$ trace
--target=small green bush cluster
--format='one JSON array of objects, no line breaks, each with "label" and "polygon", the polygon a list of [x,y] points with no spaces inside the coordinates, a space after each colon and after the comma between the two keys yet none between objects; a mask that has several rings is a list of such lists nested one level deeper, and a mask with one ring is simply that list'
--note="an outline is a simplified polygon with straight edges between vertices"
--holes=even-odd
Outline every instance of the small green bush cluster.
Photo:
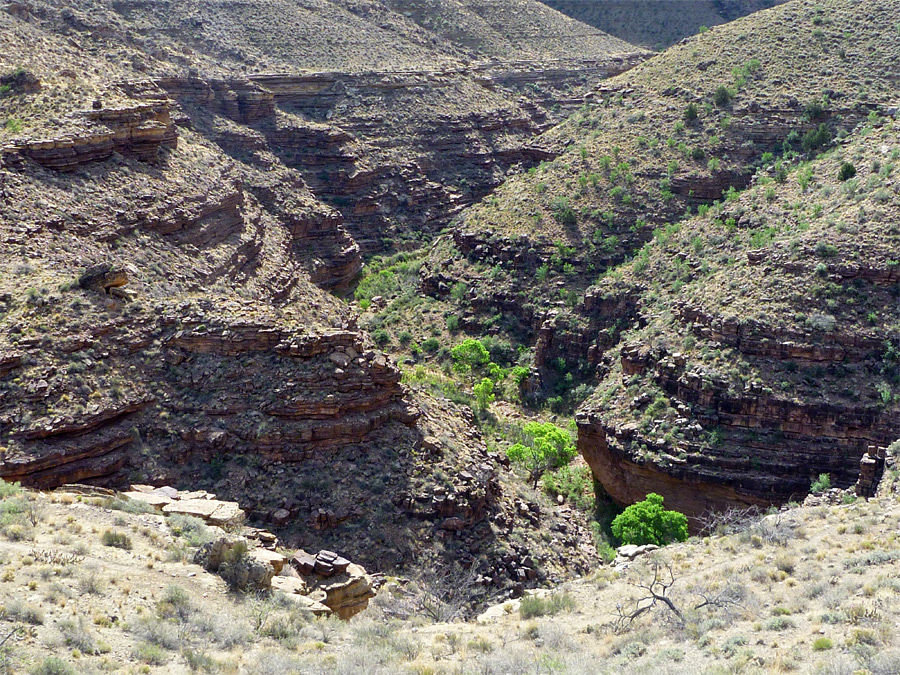
[{"label": "small green bush cluster", "polygon": [[126,534],[111,530],[105,530],[101,536],[102,545],[119,548],[125,550],[130,550],[132,547],[131,539]]},{"label": "small green bush cluster", "polygon": [[815,494],[820,494],[831,488],[831,483],[830,474],[826,473],[821,473],[815,481],[813,481],[810,487],[810,491]]},{"label": "small green bush cluster", "polygon": [[519,610],[521,618],[525,620],[543,616],[554,615],[564,611],[572,611],[577,607],[577,603],[574,597],[570,593],[565,592],[553,594],[547,597],[531,596],[526,596],[521,599]]}]

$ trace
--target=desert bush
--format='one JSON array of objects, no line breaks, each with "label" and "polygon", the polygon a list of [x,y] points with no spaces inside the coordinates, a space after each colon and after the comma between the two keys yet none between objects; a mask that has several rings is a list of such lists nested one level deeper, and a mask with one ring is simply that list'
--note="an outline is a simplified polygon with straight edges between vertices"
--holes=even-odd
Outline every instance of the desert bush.
[{"label": "desert bush", "polygon": [[714,102],[719,107],[723,107],[729,104],[733,97],[731,90],[726,85],[720,85],[716,90],[714,94]]},{"label": "desert bush", "polygon": [[562,611],[572,611],[577,605],[574,597],[570,593],[564,592],[562,593],[555,593],[547,597],[542,597],[534,595],[523,597],[520,602],[519,612],[522,619],[526,620],[537,617],[556,614]]},{"label": "desert bush", "polygon": [[794,621],[788,617],[782,616],[776,616],[769,620],[767,627],[769,630],[780,631],[786,630],[795,626]]},{"label": "desert bush", "polygon": [[147,642],[143,642],[134,647],[133,654],[135,659],[144,664],[155,666],[160,666],[165,664],[168,660],[168,654],[158,645]]},{"label": "desert bush", "polygon": [[676,541],[684,541],[688,538],[687,517],[678,512],[663,509],[664,497],[655,493],[649,493],[644,500],[628,507],[611,522],[612,534],[624,544],[650,544],[663,545]]},{"label": "desert bush", "polygon": [[287,654],[277,652],[267,649],[264,653],[260,654],[251,664],[248,669],[248,675],[295,675],[301,672],[299,663],[295,658]]},{"label": "desert bush", "polygon": [[888,649],[880,652],[873,656],[868,664],[868,668],[873,675],[895,675],[900,672],[900,650],[896,649]]},{"label": "desert bush", "polygon": [[698,119],[698,107],[695,103],[691,102],[686,108],[683,115],[684,120],[690,122],[694,121]]},{"label": "desert bush", "polygon": [[126,513],[135,514],[155,513],[154,507],[142,501],[116,497],[118,498],[108,498],[103,501],[102,506],[107,509],[121,511]]},{"label": "desert bush", "polygon": [[179,514],[173,514],[167,518],[167,522],[171,531],[175,536],[184,538],[190,546],[198,547],[215,539],[215,534],[201,518]]},{"label": "desert bush", "polygon": [[843,162],[839,168],[838,177],[841,182],[843,182],[855,177],[857,172],[855,166],[851,163],[847,162]]},{"label": "desert bush", "polygon": [[832,640],[826,637],[821,637],[816,639],[813,643],[813,651],[825,651],[831,649],[833,645]]},{"label": "desert bush", "polygon": [[589,512],[594,508],[595,498],[593,490],[593,477],[589,467],[566,465],[555,471],[549,471],[542,476],[541,482],[544,491],[552,496],[562,495],[573,505],[583,511]]},{"label": "desert bush", "polygon": [[815,481],[813,481],[810,487],[810,492],[816,494],[820,494],[829,489],[830,489],[831,485],[830,475],[826,473],[821,473]]},{"label": "desert bush", "polygon": [[132,550],[132,543],[130,537],[126,534],[111,530],[107,530],[102,533],[101,540],[103,545],[128,550]]},{"label": "desert bush", "polygon": [[811,152],[824,147],[832,141],[833,136],[827,125],[823,123],[819,125],[817,129],[812,129],[802,136],[801,145],[804,151]]},{"label": "desert bush", "polygon": [[77,649],[85,654],[94,654],[97,650],[95,640],[82,616],[77,622],[73,620],[64,620],[59,622],[58,628],[66,645]]},{"label": "desert bush", "polygon": [[19,482],[10,483],[0,479],[0,500],[4,500],[10,497],[17,497],[22,493],[21,486]]},{"label": "desert bush", "polygon": [[144,642],[171,650],[177,650],[182,645],[177,624],[151,616],[142,616],[129,624],[132,633]]},{"label": "desert bush", "polygon": [[104,580],[100,574],[99,569],[95,567],[87,567],[79,577],[78,582],[78,586],[81,593],[86,594],[102,594],[105,584]]},{"label": "desert bush", "polygon": [[59,658],[55,657],[47,657],[46,659],[30,671],[30,675],[77,675],[76,671],[71,665]]},{"label": "desert bush", "polygon": [[188,619],[194,611],[194,607],[189,595],[182,587],[173,584],[166,588],[162,598],[157,602],[156,607],[158,616],[163,619],[175,619],[180,621],[184,621]]},{"label": "desert bush", "polygon": [[44,614],[41,608],[27,603],[20,599],[14,598],[5,605],[0,613],[0,616],[32,625],[42,625],[44,622]]},{"label": "desert bush", "polygon": [[774,564],[777,569],[791,575],[794,571],[796,566],[796,559],[791,555],[786,552],[780,552],[775,557]]}]

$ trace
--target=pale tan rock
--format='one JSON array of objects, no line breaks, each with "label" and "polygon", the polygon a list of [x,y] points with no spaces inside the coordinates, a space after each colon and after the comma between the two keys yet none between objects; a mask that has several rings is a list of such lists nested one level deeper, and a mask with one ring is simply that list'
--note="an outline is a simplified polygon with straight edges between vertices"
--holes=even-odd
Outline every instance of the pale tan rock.
[{"label": "pale tan rock", "polygon": [[304,580],[298,577],[286,576],[276,576],[272,578],[272,588],[287,594],[306,594],[308,587]]},{"label": "pale tan rock", "polygon": [[288,594],[284,596],[288,598],[293,602],[300,606],[300,607],[309,611],[316,616],[327,616],[332,614],[332,610],[325,605],[311,598],[312,597],[299,594]]},{"label": "pale tan rock", "polygon": [[270,550],[263,548],[256,548],[251,551],[250,555],[259,561],[272,567],[276,575],[280,574],[286,562],[285,556]]},{"label": "pale tan rock", "polygon": [[241,524],[244,521],[245,513],[236,502],[226,502],[215,500],[208,500],[209,502],[216,503],[217,507],[213,512],[209,519],[210,524],[222,526],[230,525],[232,526]]},{"label": "pale tan rock", "polygon": [[163,507],[163,512],[168,515],[171,514],[178,514],[187,515],[200,518],[205,521],[209,520],[212,515],[219,506],[218,502],[210,500],[179,500],[171,503]]},{"label": "pale tan rock", "polygon": [[172,500],[168,497],[163,495],[155,494],[148,492],[127,492],[123,495],[130,500],[142,502],[151,506],[158,510],[162,510],[164,506],[172,503]]}]

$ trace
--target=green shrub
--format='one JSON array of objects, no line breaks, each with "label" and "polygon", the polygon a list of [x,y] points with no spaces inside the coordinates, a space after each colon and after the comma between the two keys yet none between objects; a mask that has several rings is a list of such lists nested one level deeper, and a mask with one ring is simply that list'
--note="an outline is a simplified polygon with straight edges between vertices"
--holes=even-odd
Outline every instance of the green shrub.
[{"label": "green shrub", "polygon": [[105,530],[101,537],[103,545],[131,551],[132,543],[130,539],[126,534],[110,530]]},{"label": "green shrub", "polygon": [[440,343],[437,339],[433,337],[429,337],[423,341],[421,345],[423,350],[430,353],[436,352],[440,347]]},{"label": "green shrub", "polygon": [[565,465],[557,470],[548,472],[543,475],[541,480],[544,491],[552,496],[563,495],[569,503],[583,511],[588,512],[593,509],[595,501],[593,490],[593,478],[589,467]]},{"label": "green shrub", "polygon": [[372,334],[372,338],[377,345],[382,346],[389,344],[391,340],[391,336],[387,330],[382,328],[375,330]]},{"label": "green shrub", "polygon": [[31,675],[77,675],[75,669],[65,661],[56,657],[47,657],[43,662],[30,671]]},{"label": "green shrub", "polygon": [[818,477],[811,485],[810,491],[815,494],[819,494],[831,488],[831,484],[830,475],[826,473],[821,473]]},{"label": "green shrub", "polygon": [[556,593],[544,598],[532,595],[523,597],[520,602],[519,612],[522,619],[526,620],[542,616],[553,615],[563,611],[571,611],[575,609],[577,604],[573,596],[567,592]]},{"label": "green shrub", "polygon": [[684,541],[688,538],[687,517],[678,512],[663,509],[664,497],[655,493],[649,493],[644,500],[628,507],[612,521],[611,527],[613,534],[624,544],[634,544],[641,545],[648,544],[665,545],[674,541]]},{"label": "green shrub", "polygon": [[164,649],[157,645],[145,642],[136,646],[133,653],[135,658],[140,662],[148,665],[161,666],[167,662],[168,656]]},{"label": "green shrub", "polygon": [[568,198],[562,196],[554,198],[551,204],[551,208],[555,220],[561,224],[568,226],[574,226],[577,222],[577,216],[575,212],[570,206]]},{"label": "green shrub", "polygon": [[18,497],[21,493],[21,487],[19,482],[9,483],[1,479],[0,480],[0,500],[4,500],[10,497]]},{"label": "green shrub", "polygon": [[825,651],[831,649],[833,645],[832,640],[826,637],[820,637],[815,640],[813,644],[813,651]]},{"label": "green shrub", "polygon": [[714,101],[717,106],[723,107],[729,104],[733,97],[732,92],[724,85],[720,85],[716,90],[714,96]]},{"label": "green shrub", "polygon": [[690,122],[698,119],[698,107],[694,102],[689,103],[684,112],[683,116],[685,120]]},{"label": "green shrub", "polygon": [[477,405],[482,410],[487,408],[495,400],[494,387],[494,382],[488,378],[482,378],[481,382],[475,386],[473,390],[475,395]]},{"label": "green shrub", "polygon": [[843,182],[855,177],[857,172],[854,165],[848,162],[845,162],[841,164],[838,175],[839,180]]},{"label": "green shrub", "polygon": [[812,152],[828,145],[832,139],[832,133],[825,123],[819,125],[817,129],[809,130],[802,138],[801,145],[805,152]]},{"label": "green shrub", "polygon": [[184,538],[190,546],[198,547],[215,539],[215,532],[209,528],[204,521],[196,517],[180,514],[174,514],[168,517],[167,522],[173,535]]},{"label": "green shrub", "polygon": [[454,369],[460,372],[470,372],[473,368],[488,363],[490,359],[489,353],[480,340],[469,338],[451,349],[451,356],[454,362]]}]

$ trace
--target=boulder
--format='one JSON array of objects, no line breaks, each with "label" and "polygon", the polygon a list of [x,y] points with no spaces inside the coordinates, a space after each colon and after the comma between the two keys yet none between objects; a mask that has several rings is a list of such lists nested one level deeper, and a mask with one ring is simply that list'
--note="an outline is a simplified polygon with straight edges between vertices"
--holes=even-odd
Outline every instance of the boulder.
[{"label": "boulder", "polygon": [[369,599],[373,598],[375,594],[371,578],[360,565],[350,564],[343,573],[335,575],[322,582],[318,587],[326,593],[323,603],[342,619],[348,619],[365,609],[368,605]]},{"label": "boulder", "polygon": [[298,550],[292,558],[290,562],[292,567],[301,575],[309,575],[313,573],[316,562],[316,558],[302,550]]},{"label": "boulder", "polygon": [[109,262],[104,262],[88,267],[79,278],[79,284],[82,288],[92,290],[101,290],[109,293],[109,288],[125,286],[128,282],[128,277],[124,268]]},{"label": "boulder", "polygon": [[262,548],[256,548],[251,551],[250,555],[256,560],[264,564],[270,565],[273,569],[275,575],[280,574],[286,562],[286,558],[281,554]]},{"label": "boulder", "polygon": [[272,589],[281,591],[286,594],[306,594],[309,590],[305,581],[299,577],[285,576],[279,576],[275,575],[272,580]]}]

